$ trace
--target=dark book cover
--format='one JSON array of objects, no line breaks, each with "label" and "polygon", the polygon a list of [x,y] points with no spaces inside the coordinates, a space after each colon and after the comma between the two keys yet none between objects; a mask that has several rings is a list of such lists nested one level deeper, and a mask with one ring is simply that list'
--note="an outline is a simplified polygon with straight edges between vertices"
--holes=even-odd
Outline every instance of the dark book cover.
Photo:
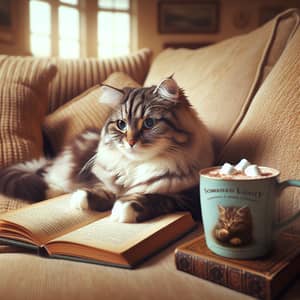
[{"label": "dark book cover", "polygon": [[265,257],[251,260],[240,260],[227,258],[216,255],[207,248],[204,235],[201,236],[176,248],[175,253],[175,261],[177,269],[224,286],[245,294],[261,299],[272,300],[300,273],[300,236],[287,233],[281,233],[278,237],[271,253]]}]

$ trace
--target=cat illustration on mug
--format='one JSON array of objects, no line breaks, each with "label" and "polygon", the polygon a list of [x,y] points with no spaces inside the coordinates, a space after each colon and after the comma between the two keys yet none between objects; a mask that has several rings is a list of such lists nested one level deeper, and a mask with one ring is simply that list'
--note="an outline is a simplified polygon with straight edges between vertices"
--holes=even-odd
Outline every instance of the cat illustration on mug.
[{"label": "cat illustration on mug", "polygon": [[223,205],[218,205],[219,214],[217,223],[213,230],[213,234],[217,241],[221,242],[224,245],[233,246],[237,247],[247,245],[251,243],[253,238],[252,235],[252,219],[251,212],[248,206],[238,207],[234,206],[226,207],[221,206]]}]

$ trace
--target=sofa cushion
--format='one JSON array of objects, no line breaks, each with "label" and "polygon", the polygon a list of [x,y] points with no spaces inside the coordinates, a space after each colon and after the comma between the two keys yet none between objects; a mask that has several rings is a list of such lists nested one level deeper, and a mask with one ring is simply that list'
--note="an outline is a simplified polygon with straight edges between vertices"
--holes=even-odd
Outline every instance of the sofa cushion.
[{"label": "sofa cushion", "polygon": [[[132,270],[71,261],[60,259],[49,259],[35,255],[15,253],[1,253],[0,258],[0,289],[3,300],[35,300],[39,299],[48,300],[98,300],[205,300],[215,299],[220,300],[254,300],[235,291],[234,291],[177,270],[174,260],[175,247],[200,235],[199,229],[148,259],[136,269]],[[299,292],[300,288],[293,288],[294,292]],[[297,300],[296,293],[290,299]],[[293,287],[298,285],[298,280]]]},{"label": "sofa cushion", "polygon": [[[52,149],[54,153],[59,152],[62,148],[65,145],[78,134],[91,127],[100,129],[103,125],[108,115],[111,111],[111,108],[105,104],[100,104],[99,99],[101,95],[102,89],[101,85],[96,85],[65,104],[51,114],[46,117],[43,126],[46,137],[49,141]],[[136,87],[140,86],[137,82],[124,73],[120,72],[117,72],[110,75],[104,82],[104,83],[115,87],[121,89],[124,87]]]},{"label": "sofa cushion", "polygon": [[215,139],[215,149],[218,154],[223,146],[233,133],[244,116],[257,90],[280,56],[299,24],[299,16],[296,10],[288,10],[275,18],[264,26],[248,34],[238,36],[214,45],[196,50],[182,49],[168,49],[162,52],[154,61],[145,82],[145,85],[155,84],[165,77],[175,73],[174,77],[185,91],[188,97],[212,133]]},{"label": "sofa cushion", "polygon": [[[225,147],[219,162],[221,163],[225,161],[235,162],[244,157],[257,164],[278,168],[281,172],[280,180],[285,180],[289,178],[300,179],[300,30],[299,28],[274,68],[257,93],[253,100],[245,117],[242,121],[239,127]],[[278,217],[282,219],[294,212],[300,209],[300,188],[288,188],[281,194],[278,212]],[[300,221],[297,226],[300,233]]]},{"label": "sofa cushion", "polygon": [[23,57],[3,56],[0,56],[0,124],[0,165],[1,167],[22,161],[40,157],[43,153],[43,143],[41,125],[47,109],[47,91],[49,82],[54,76],[56,72],[56,67],[49,64],[47,60],[41,60],[30,57]]},{"label": "sofa cushion", "polygon": [[88,89],[89,88],[101,83],[113,72],[124,72],[140,84],[144,84],[143,83],[150,67],[151,51],[148,49],[142,49],[134,53],[127,56],[110,59],[98,59],[94,58],[78,59],[67,59],[51,58],[51,62],[57,66],[58,70],[57,75],[49,87],[49,104],[48,113],[52,112],[66,102],[72,99]]}]

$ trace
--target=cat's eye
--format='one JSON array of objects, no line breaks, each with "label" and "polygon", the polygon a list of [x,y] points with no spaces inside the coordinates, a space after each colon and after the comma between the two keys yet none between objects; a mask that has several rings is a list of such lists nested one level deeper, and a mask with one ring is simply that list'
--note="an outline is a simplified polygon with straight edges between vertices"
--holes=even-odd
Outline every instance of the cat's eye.
[{"label": "cat's eye", "polygon": [[126,131],[127,127],[127,123],[123,120],[118,120],[116,123],[116,124],[119,130],[120,129],[122,131]]},{"label": "cat's eye", "polygon": [[143,127],[147,129],[151,129],[155,124],[155,119],[153,118],[146,118],[143,123]]}]

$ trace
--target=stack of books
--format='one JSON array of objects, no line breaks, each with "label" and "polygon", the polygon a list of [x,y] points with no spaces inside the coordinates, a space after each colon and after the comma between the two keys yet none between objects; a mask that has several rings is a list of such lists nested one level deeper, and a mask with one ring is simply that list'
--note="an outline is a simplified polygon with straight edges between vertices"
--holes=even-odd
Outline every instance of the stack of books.
[{"label": "stack of books", "polygon": [[300,272],[300,236],[287,233],[281,233],[278,237],[273,250],[268,256],[253,260],[239,260],[222,257],[215,254],[207,248],[204,235],[202,235],[176,248],[175,253],[175,260],[177,269],[224,286],[248,295],[261,299],[266,299],[268,300],[276,298]]}]

